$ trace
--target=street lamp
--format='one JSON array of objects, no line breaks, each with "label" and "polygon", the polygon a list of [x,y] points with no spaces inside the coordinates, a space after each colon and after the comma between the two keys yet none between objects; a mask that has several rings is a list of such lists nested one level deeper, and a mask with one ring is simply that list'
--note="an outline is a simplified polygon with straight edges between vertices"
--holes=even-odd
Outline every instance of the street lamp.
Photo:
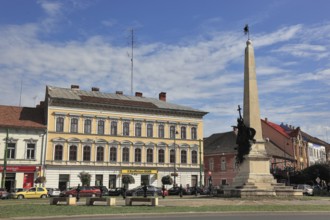
[{"label": "street lamp", "polygon": [[176,178],[177,174],[176,169],[176,136],[178,133],[179,132],[175,130],[174,133],[174,138],[173,136],[174,140],[174,170],[173,177],[174,175],[174,180],[173,184],[175,185],[173,185],[175,188],[176,184]]}]

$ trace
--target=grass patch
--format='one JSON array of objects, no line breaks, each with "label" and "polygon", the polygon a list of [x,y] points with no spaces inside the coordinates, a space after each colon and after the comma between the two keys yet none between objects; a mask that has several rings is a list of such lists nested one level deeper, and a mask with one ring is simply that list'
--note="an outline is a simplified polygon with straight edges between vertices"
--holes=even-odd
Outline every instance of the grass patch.
[{"label": "grass patch", "polygon": [[[183,201],[186,199],[180,199],[183,205],[179,206],[162,206],[154,207],[142,205],[134,206],[118,206],[112,207],[95,205],[97,206],[90,206],[80,205],[76,206],[56,205],[49,205],[49,199],[11,200],[0,200],[0,218],[21,217],[33,217],[60,216],[83,215],[98,215],[121,214],[164,213],[173,213],[196,212],[200,213],[207,212],[268,212],[266,211],[275,212],[300,212],[305,211],[330,212],[330,205],[311,204],[295,205],[293,200],[291,205],[270,204],[264,205],[257,204],[245,205],[207,205],[212,203],[212,197],[211,199],[200,206],[187,206],[189,201]],[[227,200],[241,201],[245,200],[258,201],[262,201],[262,199],[255,198],[242,199],[236,198],[232,198]],[[322,200],[322,197],[305,197],[300,200]],[[280,201],[280,199],[274,199],[271,201]]]}]

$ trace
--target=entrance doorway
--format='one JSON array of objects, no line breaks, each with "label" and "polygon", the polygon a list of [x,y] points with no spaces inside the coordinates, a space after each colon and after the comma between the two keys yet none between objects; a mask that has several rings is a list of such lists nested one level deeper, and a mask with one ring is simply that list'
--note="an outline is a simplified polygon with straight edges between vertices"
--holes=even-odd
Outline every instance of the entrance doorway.
[{"label": "entrance doorway", "polygon": [[103,175],[96,175],[95,180],[95,186],[101,186],[102,185],[103,187]]},{"label": "entrance doorway", "polygon": [[70,175],[68,174],[60,174],[59,177],[59,183],[58,187],[61,191],[66,190],[67,190],[68,186],[69,188]]},{"label": "entrance doorway", "polygon": [[7,191],[11,191],[12,188],[13,190],[16,186],[16,173],[7,173],[6,176],[5,183],[5,187]]},{"label": "entrance doorway", "polygon": [[109,175],[109,188],[111,189],[116,188],[116,175]]},{"label": "entrance doorway", "polygon": [[191,178],[191,183],[192,185],[190,186],[194,187],[198,185],[198,176],[196,175],[192,175]]},{"label": "entrance doorway", "polygon": [[150,185],[150,175],[141,175],[141,185]]}]

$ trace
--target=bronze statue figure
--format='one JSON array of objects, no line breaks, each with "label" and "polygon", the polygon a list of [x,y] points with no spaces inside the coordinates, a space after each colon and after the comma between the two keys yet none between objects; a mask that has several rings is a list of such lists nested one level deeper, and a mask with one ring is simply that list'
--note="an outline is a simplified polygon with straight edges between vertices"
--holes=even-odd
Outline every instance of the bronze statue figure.
[{"label": "bronze statue figure", "polygon": [[254,137],[256,133],[255,129],[249,127],[244,124],[244,121],[241,114],[241,109],[238,105],[239,117],[237,120],[237,125],[238,126],[234,127],[238,129],[238,132],[236,140],[237,148],[237,152],[236,163],[241,164],[244,160],[244,156],[248,154],[249,154],[251,147],[251,141],[254,142],[256,142],[255,141]]}]

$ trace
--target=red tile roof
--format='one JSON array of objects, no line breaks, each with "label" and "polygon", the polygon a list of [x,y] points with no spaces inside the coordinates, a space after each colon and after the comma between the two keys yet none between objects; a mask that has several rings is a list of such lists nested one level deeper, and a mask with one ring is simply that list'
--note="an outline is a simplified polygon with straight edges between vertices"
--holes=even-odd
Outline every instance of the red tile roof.
[{"label": "red tile roof", "polygon": [[268,120],[266,120],[268,121],[261,119],[263,123],[264,123],[268,125],[274,129],[278,132],[282,134],[284,136],[288,138],[290,138],[290,137],[287,133],[285,129],[281,127],[281,126],[271,122]]},{"label": "red tile roof", "polygon": [[4,106],[0,105],[0,127],[11,128],[29,128],[42,129],[46,129],[46,126],[44,122],[44,112],[42,108],[17,107],[15,106]]}]

